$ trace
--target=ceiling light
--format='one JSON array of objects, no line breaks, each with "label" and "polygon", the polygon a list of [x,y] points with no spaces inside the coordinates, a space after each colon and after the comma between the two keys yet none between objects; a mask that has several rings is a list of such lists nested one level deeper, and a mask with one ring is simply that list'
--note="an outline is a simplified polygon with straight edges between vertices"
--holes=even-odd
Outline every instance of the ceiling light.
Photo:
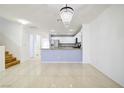
[{"label": "ceiling light", "polygon": [[17,19],[18,22],[24,25],[31,23],[30,22],[24,19]]},{"label": "ceiling light", "polygon": [[67,6],[67,3],[66,6],[60,9],[60,14],[63,24],[67,27],[68,27],[72,19],[74,13],[74,9],[70,7]]},{"label": "ceiling light", "polygon": [[70,33],[71,32],[75,31],[73,29],[69,29]]}]

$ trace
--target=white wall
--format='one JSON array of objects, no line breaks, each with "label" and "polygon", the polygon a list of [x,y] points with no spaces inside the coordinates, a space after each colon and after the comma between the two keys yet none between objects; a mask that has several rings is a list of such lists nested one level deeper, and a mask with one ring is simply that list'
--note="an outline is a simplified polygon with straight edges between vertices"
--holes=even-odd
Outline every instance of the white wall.
[{"label": "white wall", "polygon": [[10,51],[15,56],[20,60],[21,60],[21,53],[22,41],[23,27],[22,25],[15,22],[10,21],[3,18],[0,18],[0,28],[1,40],[0,40],[2,43],[2,45],[5,45],[5,49]]},{"label": "white wall", "polygon": [[23,40],[22,47],[23,45],[22,49],[23,53],[22,52],[22,57],[23,61],[29,60],[31,57],[30,51],[31,53],[30,48],[30,41],[29,43],[30,40],[29,39],[30,35],[37,36],[35,35],[40,35],[41,39],[41,44],[40,42],[41,45],[40,45],[42,49],[42,45],[43,47],[44,48],[48,48],[49,47],[48,43],[47,45],[45,44],[44,46],[44,42],[47,42],[44,40],[47,40],[49,44],[49,34],[44,32],[47,32],[43,29],[39,28],[31,28],[28,26],[24,26],[23,31],[23,37],[22,35],[23,39],[22,42]]},{"label": "white wall", "polygon": [[86,52],[89,51],[87,54],[89,56],[87,60],[93,65],[108,76],[115,81],[124,86],[124,5],[113,5],[102,13],[98,18],[91,23],[90,22],[89,26],[85,32],[86,35],[87,33],[87,47],[88,45]]},{"label": "white wall", "polygon": [[81,31],[82,33],[82,50],[83,56],[82,54],[83,63],[90,63],[91,62],[90,59],[90,55],[89,57],[90,52],[89,48],[90,50],[90,38],[89,34],[90,36],[89,29],[89,25],[87,24],[83,24]]},{"label": "white wall", "polygon": [[0,36],[0,45],[4,44],[3,43],[1,33]]},{"label": "white wall", "polygon": [[0,46],[0,72],[5,70],[5,47],[4,46]]}]

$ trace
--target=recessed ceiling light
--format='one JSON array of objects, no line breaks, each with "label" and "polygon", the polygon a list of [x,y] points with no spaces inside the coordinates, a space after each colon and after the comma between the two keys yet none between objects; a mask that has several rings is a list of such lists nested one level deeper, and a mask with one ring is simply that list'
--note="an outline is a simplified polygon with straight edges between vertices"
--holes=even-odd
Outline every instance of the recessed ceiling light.
[{"label": "recessed ceiling light", "polygon": [[17,19],[18,22],[24,25],[31,23],[30,22],[24,19]]},{"label": "recessed ceiling light", "polygon": [[73,29],[69,29],[70,32],[75,31]]}]

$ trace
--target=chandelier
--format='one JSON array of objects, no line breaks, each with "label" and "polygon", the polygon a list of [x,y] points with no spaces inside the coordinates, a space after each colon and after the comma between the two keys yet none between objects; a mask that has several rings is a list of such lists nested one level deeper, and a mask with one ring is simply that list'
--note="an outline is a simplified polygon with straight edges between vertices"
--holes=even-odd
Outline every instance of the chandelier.
[{"label": "chandelier", "polygon": [[63,24],[67,27],[68,27],[72,19],[74,13],[74,9],[68,6],[67,7],[67,3],[66,6],[60,9],[60,14]]}]

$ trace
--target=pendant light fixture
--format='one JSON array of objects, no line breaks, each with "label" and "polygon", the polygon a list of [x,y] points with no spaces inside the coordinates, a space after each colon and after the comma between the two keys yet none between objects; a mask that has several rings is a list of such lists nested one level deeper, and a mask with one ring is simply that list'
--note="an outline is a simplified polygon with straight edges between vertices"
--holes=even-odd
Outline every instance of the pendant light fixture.
[{"label": "pendant light fixture", "polygon": [[72,19],[74,13],[74,9],[71,7],[67,6],[67,3],[66,6],[60,9],[60,14],[63,24],[67,27],[68,27]]}]

